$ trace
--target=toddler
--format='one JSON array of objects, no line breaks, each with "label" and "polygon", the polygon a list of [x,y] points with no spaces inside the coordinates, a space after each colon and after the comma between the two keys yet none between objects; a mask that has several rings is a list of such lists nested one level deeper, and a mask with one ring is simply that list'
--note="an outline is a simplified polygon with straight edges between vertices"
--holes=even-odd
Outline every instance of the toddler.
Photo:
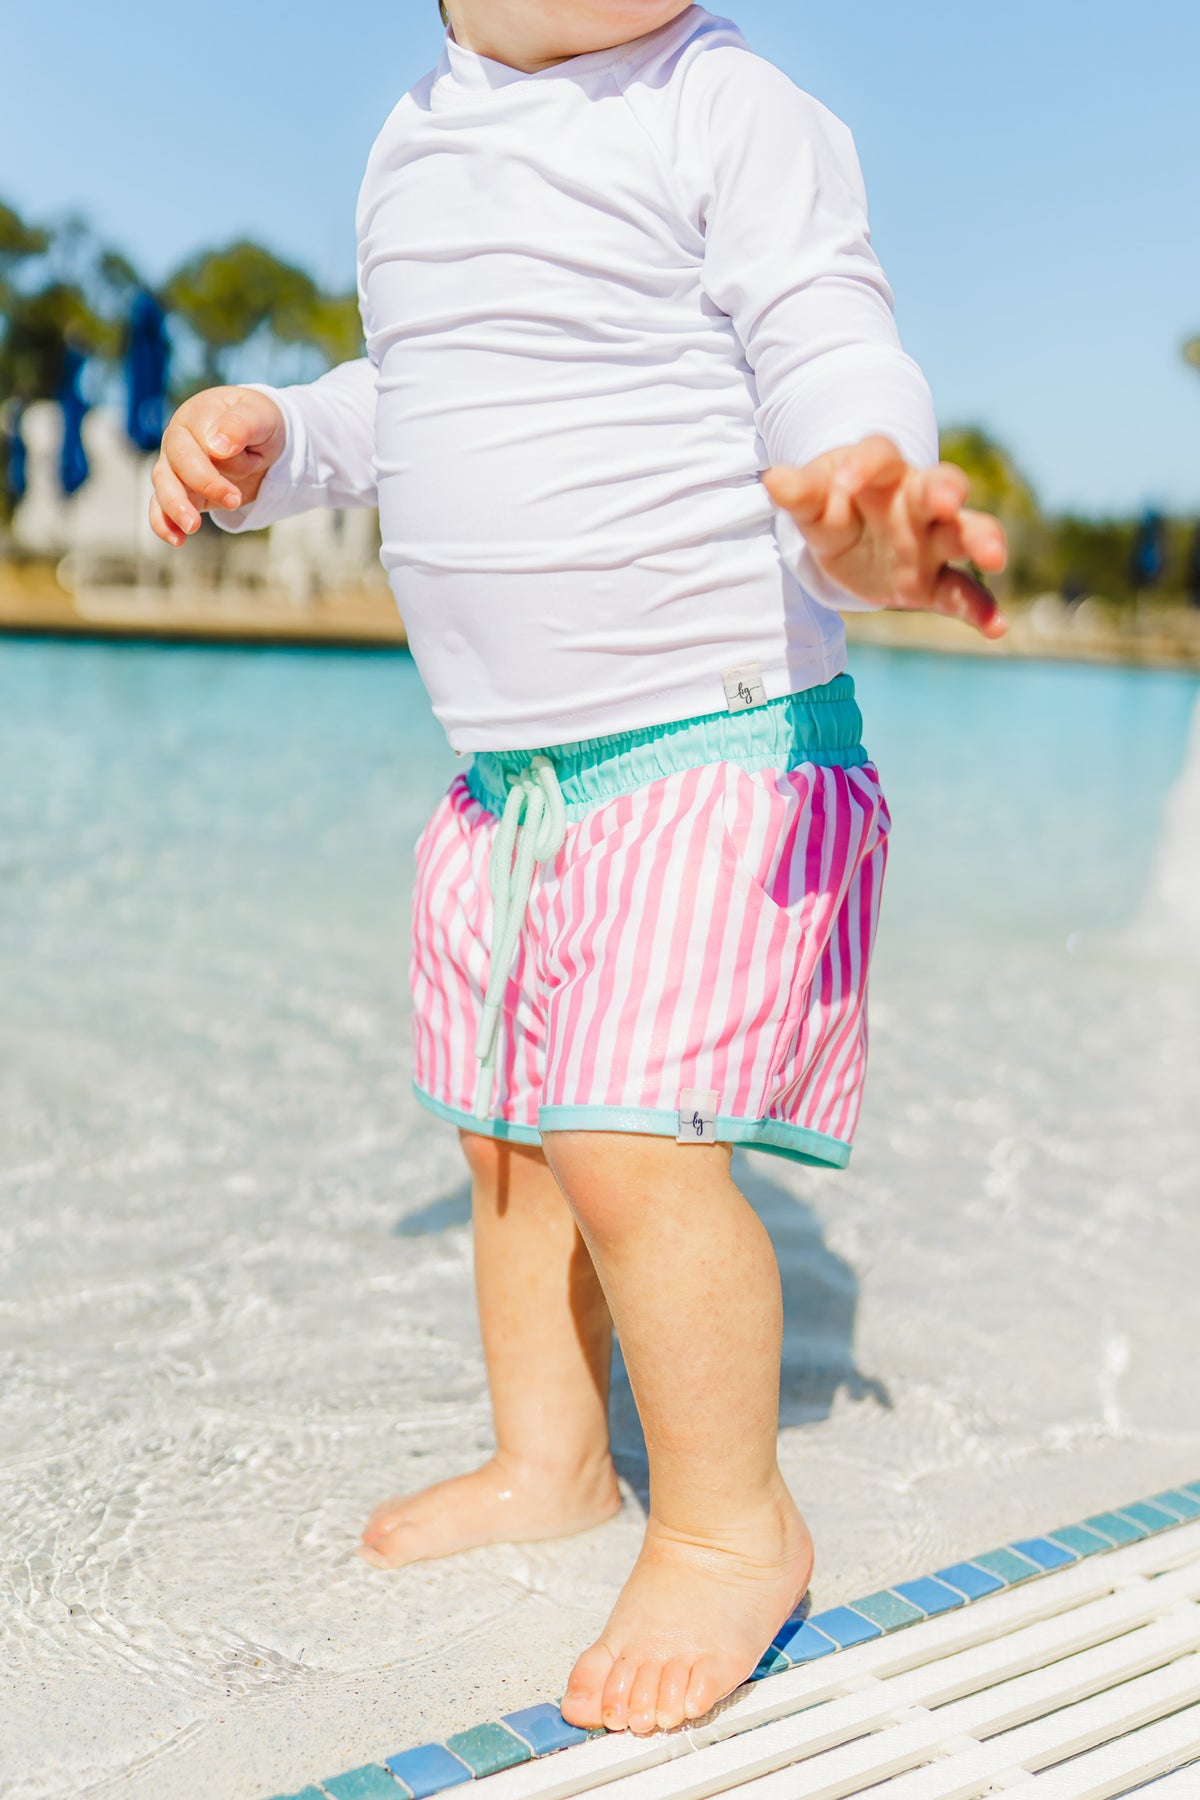
[{"label": "toddler", "polygon": [[497,1443],[484,1468],[378,1508],[364,1530],[363,1555],[388,1567],[484,1544],[580,1532],[619,1508],[606,1424],[612,1333],[618,1333],[648,1445],[651,1502],[643,1550],[600,1639],[574,1664],[562,1710],[575,1725],[647,1732],[698,1718],[748,1676],[811,1580],[812,1541],[777,1466],[781,1285],[768,1235],[730,1177],[733,1144],[829,1167],[848,1162],[864,1078],[866,981],[886,852],[887,809],[861,737],[839,608],[885,605],[953,612],[992,638],[1005,628],[988,591],[962,565],[998,572],[1006,553],[997,522],[966,509],[964,477],[941,465],[927,384],[897,341],[889,290],[870,246],[861,176],[847,129],[749,49],[734,25],[682,0],[450,0],[444,57],[397,105],[372,150],[358,207],[358,270],[366,355],[303,387],[220,387],[189,400],[172,419],[154,475],[153,527],[179,545],[209,508],[232,531],[316,506],[379,506],[383,551],[417,664],[454,749],[470,754],[418,843],[412,962],[415,1082],[421,1102],[460,1131],[472,1179],[477,1294]]}]

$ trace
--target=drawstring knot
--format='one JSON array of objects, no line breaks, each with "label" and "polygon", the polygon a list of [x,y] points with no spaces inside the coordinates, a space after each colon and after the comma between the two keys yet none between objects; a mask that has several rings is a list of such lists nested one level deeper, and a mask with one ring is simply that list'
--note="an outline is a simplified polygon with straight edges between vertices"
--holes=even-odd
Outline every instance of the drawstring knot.
[{"label": "drawstring knot", "polygon": [[566,836],[566,808],[553,765],[544,755],[535,755],[527,766],[512,777],[489,860],[488,876],[493,912],[493,925],[488,980],[475,1050],[480,1065],[474,1116],[481,1121],[489,1116],[493,1089],[499,1021],[509,972],[529,900],[535,864],[554,860]]}]

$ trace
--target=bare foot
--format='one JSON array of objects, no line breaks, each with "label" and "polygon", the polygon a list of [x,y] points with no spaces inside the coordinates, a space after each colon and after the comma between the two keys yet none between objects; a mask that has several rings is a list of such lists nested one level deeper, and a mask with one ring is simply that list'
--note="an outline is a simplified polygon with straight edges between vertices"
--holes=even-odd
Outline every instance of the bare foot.
[{"label": "bare foot", "polygon": [[626,1729],[639,1734],[674,1728],[705,1713],[750,1676],[768,1645],[807,1591],[813,1564],[812,1542],[804,1522],[785,1488],[755,1516],[720,1534],[720,1540],[701,1541],[667,1529],[650,1517],[643,1549],[600,1640],[577,1660],[561,1710],[566,1721],[584,1728]]},{"label": "bare foot", "polygon": [[359,1555],[377,1567],[397,1567],[417,1561],[440,1558],[486,1544],[525,1542],[574,1534],[603,1522],[618,1512],[621,1502],[613,1465],[607,1458],[593,1469],[574,1475],[521,1463],[498,1454],[477,1470],[408,1496],[386,1501],[373,1511],[364,1530]]}]

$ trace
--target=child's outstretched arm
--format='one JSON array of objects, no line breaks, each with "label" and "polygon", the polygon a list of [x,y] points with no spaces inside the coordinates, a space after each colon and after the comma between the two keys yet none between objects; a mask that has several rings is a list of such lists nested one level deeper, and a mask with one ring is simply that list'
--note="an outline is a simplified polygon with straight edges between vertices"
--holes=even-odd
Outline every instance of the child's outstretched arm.
[{"label": "child's outstretched arm", "polygon": [[899,341],[888,285],[871,245],[865,192],[852,138],[843,124],[774,68],[732,41],[700,57],[689,77],[691,138],[684,161],[707,171],[697,209],[705,240],[704,282],[711,298],[730,316],[756,379],[759,433],[766,449],[766,490],[780,511],[776,528],[782,555],[812,595],[826,605],[852,610],[885,605],[928,608],[958,615],[994,638],[1006,629],[992,598],[961,561],[994,573],[1005,566],[1004,533],[995,521],[964,509],[966,482],[957,470],[938,463],[937,425],[928,384]]},{"label": "child's outstretched arm", "polygon": [[790,514],[821,568],[845,590],[875,605],[940,612],[963,619],[991,639],[1003,635],[1007,625],[989,589],[958,564],[970,562],[989,574],[1003,570],[1007,556],[1004,532],[994,517],[966,508],[968,481],[959,469],[946,463],[915,470],[887,437],[874,436],[854,446],[828,452],[802,468],[774,467],[762,479],[774,503]]},{"label": "child's outstretched arm", "polygon": [[153,473],[152,528],[163,541],[177,547],[199,527],[201,512],[210,511],[219,525],[230,531],[262,528],[285,516],[322,506],[347,507],[376,505],[374,458],[376,370],[367,357],[337,366],[314,383],[280,390],[255,386],[212,388],[190,398],[171,417]]}]

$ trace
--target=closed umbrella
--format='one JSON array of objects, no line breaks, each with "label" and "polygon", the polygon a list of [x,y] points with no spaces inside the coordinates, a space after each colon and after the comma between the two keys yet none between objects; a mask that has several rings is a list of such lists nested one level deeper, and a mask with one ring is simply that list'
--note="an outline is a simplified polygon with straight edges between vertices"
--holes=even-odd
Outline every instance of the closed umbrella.
[{"label": "closed umbrella", "polygon": [[80,380],[86,358],[75,347],[68,345],[65,350],[62,382],[57,396],[63,415],[63,437],[60,468],[61,485],[66,496],[74,494],[88,478],[89,464],[82,440],[82,423],[90,406],[80,389]]},{"label": "closed umbrella", "polygon": [[3,434],[7,442],[5,485],[10,501],[15,505],[23,499],[27,485],[27,453],[21,430],[21,407],[14,401],[3,422]]},{"label": "closed umbrella", "polygon": [[170,352],[163,309],[153,294],[141,290],[134,300],[130,318],[129,344],[126,365],[127,387],[127,412],[126,427],[129,438],[139,450],[148,453],[158,450],[165,424],[166,398]]},{"label": "closed umbrella", "polygon": [[1166,523],[1163,517],[1154,509],[1148,509],[1139,523],[1134,539],[1130,560],[1130,573],[1133,584],[1139,590],[1156,586],[1166,570],[1168,549]]}]

